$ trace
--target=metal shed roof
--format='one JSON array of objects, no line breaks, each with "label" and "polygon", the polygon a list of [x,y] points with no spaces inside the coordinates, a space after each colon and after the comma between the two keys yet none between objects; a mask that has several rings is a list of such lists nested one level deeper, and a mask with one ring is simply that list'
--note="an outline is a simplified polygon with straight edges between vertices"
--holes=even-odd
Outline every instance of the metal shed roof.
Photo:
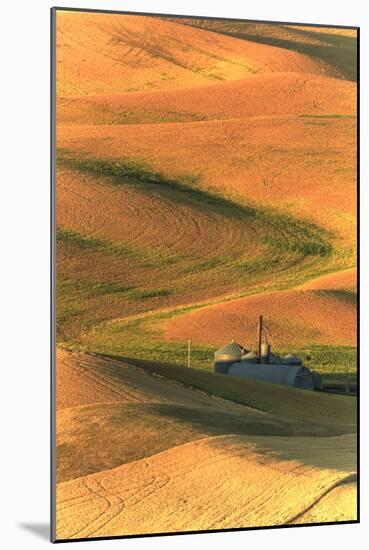
[{"label": "metal shed roof", "polygon": [[258,360],[258,356],[256,352],[254,351],[249,351],[249,352],[243,355],[242,354],[241,361],[248,362],[254,362]]},{"label": "metal shed roof", "polygon": [[302,360],[298,357],[290,353],[285,356],[282,358],[283,363],[292,364],[297,364],[301,365],[302,364]]}]

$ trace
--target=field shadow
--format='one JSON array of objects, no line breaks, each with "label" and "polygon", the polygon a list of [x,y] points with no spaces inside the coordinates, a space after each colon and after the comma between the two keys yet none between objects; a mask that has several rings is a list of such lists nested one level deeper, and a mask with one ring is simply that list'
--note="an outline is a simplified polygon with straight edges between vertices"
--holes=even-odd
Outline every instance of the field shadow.
[{"label": "field shadow", "polygon": [[[346,36],[338,34],[330,33],[322,29],[321,31],[311,30],[294,27],[289,29],[290,36],[276,33],[268,33],[260,34],[256,32],[252,25],[245,23],[239,23],[231,25],[221,26],[217,23],[211,23],[207,22],[202,26],[209,31],[239,39],[285,49],[305,55],[327,63],[333,66],[338,72],[337,76],[341,78],[356,81],[357,77],[356,63],[357,59],[357,38],[354,36]],[[285,26],[274,25],[274,30],[278,30],[279,27],[285,28]],[[187,24],[192,25],[192,23],[185,22]]]},{"label": "field shadow", "polygon": [[297,436],[281,437],[277,436],[271,437],[247,437],[247,443],[254,445],[256,453],[262,457],[263,463],[279,461],[291,461],[298,465],[320,469],[329,469],[347,473],[350,477],[350,481],[356,481],[357,477],[356,473],[357,465],[356,435],[352,433],[337,437],[313,437]]},{"label": "field shadow", "polygon": [[330,35],[326,33],[320,33],[300,30],[297,32],[303,36],[309,37],[318,38],[327,43],[325,44],[311,44],[301,41],[292,41],[280,38],[256,35],[251,33],[250,34],[245,32],[241,34],[231,33],[224,33],[236,38],[240,38],[259,43],[298,52],[331,64],[341,73],[344,78],[353,81],[357,81],[356,62],[356,39],[352,37],[347,37]]},{"label": "field shadow", "polygon": [[24,523],[19,523],[18,526],[22,529],[27,531],[30,532],[35,535],[39,538],[49,541],[50,539],[50,525],[47,523],[30,523],[26,522]]},{"label": "field shadow", "polygon": [[[229,450],[231,454],[238,453],[243,456],[253,452],[257,461],[273,464],[286,461],[313,468],[330,468],[351,474],[355,470],[356,450],[356,437],[349,428],[322,422],[307,422],[254,412],[241,406],[239,411],[228,411],[216,406],[187,406],[170,403],[106,403],[95,405],[79,407],[74,427],[58,445],[58,453],[60,464],[58,471],[58,481],[64,481],[106,470],[151,456],[199,439],[210,438],[209,444],[214,447],[220,445],[222,452]],[[43,526],[30,526],[35,532]]]}]

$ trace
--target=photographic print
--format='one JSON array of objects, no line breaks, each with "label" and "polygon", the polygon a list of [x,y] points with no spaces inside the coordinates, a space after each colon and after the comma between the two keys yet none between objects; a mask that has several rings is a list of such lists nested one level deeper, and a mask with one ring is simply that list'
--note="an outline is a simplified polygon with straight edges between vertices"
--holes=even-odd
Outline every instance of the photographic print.
[{"label": "photographic print", "polygon": [[52,93],[53,277],[54,291],[52,373],[52,540],[73,540],[321,524],[358,521],[357,461],[357,262],[358,188],[357,89],[358,28],[268,22],[54,8],[52,12]]}]

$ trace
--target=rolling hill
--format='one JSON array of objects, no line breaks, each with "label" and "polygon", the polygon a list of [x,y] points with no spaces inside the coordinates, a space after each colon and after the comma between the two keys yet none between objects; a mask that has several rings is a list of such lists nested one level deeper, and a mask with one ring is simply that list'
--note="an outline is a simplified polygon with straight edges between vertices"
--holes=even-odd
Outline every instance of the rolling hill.
[{"label": "rolling hill", "polygon": [[[337,239],[339,248],[354,247],[356,232],[355,220],[356,210],[356,194],[354,188],[351,193],[347,192],[348,181],[353,182],[356,177],[355,143],[356,139],[356,120],[350,116],[324,116],[320,117],[300,116],[276,116],[269,118],[254,118],[181,123],[81,126],[64,126],[59,129],[60,158],[73,156],[73,151],[78,151],[78,158],[96,166],[99,162],[120,163],[132,162],[146,167],[147,172],[154,172],[169,180],[183,181],[195,188],[225,197],[238,203],[257,207],[261,206],[289,214],[321,226],[332,233],[332,240]],[[329,201],[325,208],[320,207],[329,192]]]},{"label": "rolling hill", "polygon": [[187,26],[167,18],[156,18],[140,16],[66,12],[58,12],[57,43],[58,96],[106,94],[158,89],[182,88],[215,81],[234,80],[262,72],[306,72],[320,74],[334,73],[330,66],[320,60],[292,51],[281,48],[226,36]]},{"label": "rolling hill", "polygon": [[[354,479],[354,474],[337,470],[315,468],[297,460],[275,460],[272,452],[278,452],[278,439],[269,454],[258,452],[258,439],[249,443],[245,438],[223,437],[190,443],[149,458],[96,474],[60,484],[58,488],[59,532],[62,538],[74,538],[151,533],[161,533],[249,527],[287,524],[301,516],[319,500],[333,489],[339,490]],[[335,511],[325,509],[327,515],[319,514],[320,522],[334,519],[338,516]],[[333,453],[335,457],[342,448],[333,441]],[[308,439],[300,444],[310,446],[312,441]],[[345,517],[350,510],[349,506],[344,512]],[[273,499],[273,506],[268,502]]]},{"label": "rolling hill", "polygon": [[272,337],[278,344],[280,349],[288,349],[294,346],[301,347],[307,342],[311,344],[356,345],[357,332],[356,325],[356,293],[346,290],[289,290],[249,296],[216,305],[211,305],[171,319],[166,332],[166,337],[175,340],[191,340],[198,343],[211,343],[221,347],[222,342],[231,340],[242,341],[247,348],[255,347],[255,320],[262,311]]},{"label": "rolling hill", "polygon": [[[196,122],[200,121],[278,115],[354,115],[356,106],[356,85],[352,82],[312,74],[289,72],[273,72],[275,73],[260,74],[242,79],[179,89],[92,96],[59,97],[57,109],[60,124],[80,125],[103,124],[101,125],[183,122]],[[280,96],[284,97],[284,103],[280,102]]]},{"label": "rolling hill", "polygon": [[[356,161],[356,35],[354,30],[242,22],[57,11],[57,191],[56,195],[57,249],[57,539],[356,520],[356,399],[238,379],[209,372],[215,349],[233,338],[252,349],[255,345],[257,316],[263,314],[277,351],[310,355],[309,365],[323,374],[324,381],[356,384],[356,218],[357,214]],[[191,367],[186,367],[188,338],[191,342]]]},{"label": "rolling hill", "polygon": [[[129,364],[123,360],[94,354],[72,353],[59,349],[57,354],[60,376],[58,381],[57,454],[57,539],[158,532],[211,529],[297,522],[307,513],[306,522],[313,521],[318,508],[321,521],[332,521],[339,516],[344,518],[355,513],[355,403],[342,397],[323,395],[281,387],[250,381],[228,379],[224,376],[157,364]],[[327,506],[326,499],[338,499],[341,505],[337,513]],[[249,400],[252,406],[235,402],[237,394]],[[165,500],[162,514],[157,515],[157,503]],[[205,379],[206,392],[200,389]],[[210,495],[203,489],[212,487]],[[273,494],[273,507],[268,503]],[[203,506],[205,493],[207,506]]]},{"label": "rolling hill", "polygon": [[284,50],[297,52],[322,63],[322,71],[326,70],[344,79],[356,80],[356,29],[327,27],[298,26],[283,24],[266,24],[255,22],[220,20],[182,19],[181,23],[211,31],[223,35],[280,48]]},{"label": "rolling hill", "polygon": [[[168,353],[168,342],[181,344],[188,331],[182,324],[198,318],[207,323],[206,313],[195,309],[209,304],[211,312],[233,309],[230,300],[242,298],[244,304],[255,304],[240,324],[234,312],[223,338],[255,323],[253,316],[266,306],[273,314],[291,311],[297,302],[293,323],[299,325],[299,338],[282,336],[290,330],[273,319],[277,334],[276,345],[355,345],[355,287],[343,293],[300,286],[327,274],[330,278],[355,265],[356,230],[355,153],[356,127],[356,83],[336,64],[344,49],[352,48],[353,31],[312,30],[288,26],[246,25],[217,22],[177,21],[139,17],[62,13],[58,15],[58,150],[58,340],[106,352],[120,351],[136,338],[129,328],[132,324],[145,340],[144,351],[128,347],[141,357],[162,338],[162,353]],[[213,328],[223,326],[223,313],[197,333],[202,345]],[[325,321],[325,309],[342,323],[335,328]],[[173,77],[161,81],[160,63]],[[190,61],[202,70],[190,71],[187,66]],[[95,35],[99,37],[95,50],[90,46]],[[147,311],[153,315],[153,324],[146,322]],[[79,37],[82,22],[89,31]],[[221,63],[223,75],[213,78]],[[187,308],[192,310],[183,317],[177,315]],[[220,49],[228,62],[219,61]],[[123,67],[131,68],[121,79]],[[276,302],[266,305],[264,296]],[[167,316],[174,316],[167,329]],[[214,336],[206,344],[215,345]]]}]

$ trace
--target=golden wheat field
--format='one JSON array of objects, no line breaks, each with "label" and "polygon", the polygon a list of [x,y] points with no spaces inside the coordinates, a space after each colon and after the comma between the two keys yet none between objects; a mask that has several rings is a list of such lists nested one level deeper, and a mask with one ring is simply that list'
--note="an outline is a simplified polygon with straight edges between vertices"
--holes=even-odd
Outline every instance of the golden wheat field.
[{"label": "golden wheat field", "polygon": [[[57,435],[59,458],[57,494],[57,537],[61,539],[144,533],[244,527],[317,521],[321,522],[355,518],[356,509],[354,407],[343,397],[330,396],[315,400],[313,395],[302,396],[307,400],[303,405],[304,420],[296,420],[285,411],[283,416],[263,411],[263,387],[259,388],[257,408],[242,405],[151,374],[145,370],[98,355],[58,350],[60,374],[57,391],[58,406]],[[279,399],[287,399],[277,391],[269,403],[277,410]],[[339,507],[333,509],[327,504],[331,501],[340,503]],[[324,414],[325,423],[312,420]],[[323,413],[327,404],[333,413]],[[347,424],[340,421],[344,417]]]},{"label": "golden wheat field", "polygon": [[212,373],[213,352],[233,340],[255,351],[257,320],[263,314],[273,351],[311,357],[309,366],[322,376],[323,383],[341,392],[349,381],[356,389],[357,302],[357,116],[356,33],[355,29],[74,11],[56,10],[56,306],[57,328],[56,381],[56,540],[300,524],[357,521],[356,456],[356,397],[301,389]]}]

